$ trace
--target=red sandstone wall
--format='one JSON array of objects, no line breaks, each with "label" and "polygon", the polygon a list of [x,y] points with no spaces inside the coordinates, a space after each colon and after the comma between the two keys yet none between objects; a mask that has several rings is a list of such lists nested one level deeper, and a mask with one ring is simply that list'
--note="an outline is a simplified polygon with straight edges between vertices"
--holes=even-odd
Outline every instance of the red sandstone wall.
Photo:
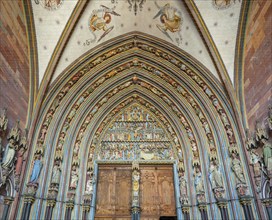
[{"label": "red sandstone wall", "polygon": [[267,117],[268,111],[268,105],[272,103],[271,97],[272,91],[272,0],[259,0],[257,1],[252,1],[250,6],[246,32],[245,41],[244,85],[245,102],[246,106],[248,123],[251,131],[253,131],[255,127],[255,120],[263,120]]},{"label": "red sandstone wall", "polygon": [[26,122],[29,94],[29,67],[28,44],[26,33],[26,24],[24,16],[23,4],[23,0],[1,0],[0,3],[0,108],[6,107],[8,109],[7,113],[9,120],[9,127],[14,125],[15,121],[19,118],[21,120],[20,127],[24,129]]}]

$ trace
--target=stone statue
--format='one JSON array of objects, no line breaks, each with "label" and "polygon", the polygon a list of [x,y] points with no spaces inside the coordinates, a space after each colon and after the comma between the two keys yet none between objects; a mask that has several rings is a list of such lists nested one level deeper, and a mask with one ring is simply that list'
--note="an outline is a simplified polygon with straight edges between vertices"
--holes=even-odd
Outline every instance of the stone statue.
[{"label": "stone statue", "polygon": [[30,181],[28,182],[32,183],[36,183],[39,177],[41,169],[42,169],[43,164],[41,160],[41,159],[40,155],[39,157],[35,157],[37,158],[35,159],[32,171],[30,178]]},{"label": "stone statue", "polygon": [[241,166],[241,162],[238,158],[237,160],[237,156],[233,153],[232,155],[233,155],[232,165],[232,169],[235,174],[237,181],[237,183],[241,183],[245,184],[246,182],[243,171]]},{"label": "stone statue", "polygon": [[255,178],[256,176],[260,176],[261,174],[260,169],[261,171],[261,164],[259,154],[255,151],[257,150],[252,149],[250,152],[250,163],[253,167],[254,174]]},{"label": "stone statue", "polygon": [[271,142],[270,144],[267,140],[263,139],[262,141],[263,145],[263,155],[264,163],[267,168],[270,168],[268,167],[269,157],[271,161],[272,155],[272,147]]},{"label": "stone statue", "polygon": [[196,171],[194,175],[195,179],[194,183],[195,185],[196,190],[196,194],[203,194],[205,192],[203,182],[202,175],[199,169],[200,168],[196,168]]},{"label": "stone statue", "polygon": [[54,184],[59,184],[61,175],[61,170],[59,164],[55,164],[53,167],[53,169],[52,173],[53,171],[51,183]]},{"label": "stone statue", "polygon": [[133,172],[132,179],[132,205],[134,205],[134,206],[139,204],[139,183],[140,175],[138,170],[134,170]]},{"label": "stone statue", "polygon": [[14,160],[15,152],[16,149],[15,142],[13,139],[10,139],[9,142],[6,147],[5,152],[2,163],[2,168],[9,168],[12,164]]},{"label": "stone statue", "polygon": [[180,188],[179,186],[180,192],[180,200],[181,204],[187,204],[189,203],[187,193],[187,182],[185,178],[183,177],[185,176],[180,176],[179,179]]},{"label": "stone statue", "polygon": [[222,173],[219,171],[219,167],[212,164],[210,166],[209,179],[213,190],[214,189],[218,188],[222,188],[224,187],[223,184]]},{"label": "stone statue", "polygon": [[17,121],[16,125],[12,128],[7,138],[9,139],[7,140],[13,139],[17,142],[19,141],[20,137],[20,131],[19,126],[20,120],[17,120]]},{"label": "stone statue", "polygon": [[93,186],[92,179],[89,179],[86,184],[86,193],[89,194],[93,193]]},{"label": "stone statue", "polygon": [[2,111],[2,113],[0,117],[0,132],[2,131],[6,131],[8,122],[8,117],[7,119],[6,113],[7,109],[5,107]]},{"label": "stone statue", "polygon": [[78,184],[79,177],[77,168],[75,167],[77,166],[74,166],[72,167],[71,176],[70,189],[76,189]]},{"label": "stone statue", "polygon": [[264,139],[268,140],[268,135],[265,129],[262,125],[260,121],[256,121],[256,140],[258,141],[262,141],[260,140]]}]

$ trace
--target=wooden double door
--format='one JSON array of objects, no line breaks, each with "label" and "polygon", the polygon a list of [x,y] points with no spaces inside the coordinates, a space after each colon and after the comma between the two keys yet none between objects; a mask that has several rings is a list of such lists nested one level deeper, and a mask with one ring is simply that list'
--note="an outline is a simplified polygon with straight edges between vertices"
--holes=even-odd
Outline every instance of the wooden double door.
[{"label": "wooden double door", "polygon": [[[131,165],[99,165],[97,194],[95,219],[116,220],[124,220],[131,219],[130,208],[131,210],[132,180],[132,174]],[[140,165],[140,197],[141,219],[146,220],[157,220],[162,216],[176,216],[175,208],[176,209],[174,196],[173,169],[171,165]]]}]

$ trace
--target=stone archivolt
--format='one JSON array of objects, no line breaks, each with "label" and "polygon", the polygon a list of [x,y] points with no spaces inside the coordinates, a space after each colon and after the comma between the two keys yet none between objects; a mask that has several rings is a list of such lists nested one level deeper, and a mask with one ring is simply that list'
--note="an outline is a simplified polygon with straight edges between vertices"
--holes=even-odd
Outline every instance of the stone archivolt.
[{"label": "stone archivolt", "polygon": [[[199,92],[202,97],[206,97],[213,104],[208,106],[218,113],[228,138],[229,144],[229,150],[233,163],[233,170],[237,180],[238,195],[242,196],[247,195],[247,185],[245,181],[241,181],[240,177],[244,175],[240,160],[238,144],[235,137],[235,132],[229,119],[230,114],[224,110],[221,97],[217,98],[218,91],[208,86],[207,77],[198,75],[196,70],[192,70],[189,64],[179,58],[174,50],[172,53],[166,52],[165,48],[157,48],[150,43],[140,39],[126,41],[122,44],[92,59],[82,68],[76,72],[54,96],[54,98],[48,97],[48,101],[53,100],[44,116],[43,122],[41,123],[37,143],[44,144],[47,137],[49,127],[58,109],[61,102],[67,101],[68,97],[67,94],[74,92],[81,87],[82,81],[91,78],[88,88],[82,92],[77,94],[78,97],[74,103],[69,105],[71,110],[67,113],[58,138],[58,142],[53,149],[56,149],[54,157],[54,166],[57,165],[61,172],[65,142],[66,138],[71,127],[78,119],[75,118],[85,102],[97,90],[107,86],[117,75],[132,71],[135,73],[135,77],[111,90],[106,92],[104,96],[100,95],[100,99],[93,102],[94,103],[83,123],[77,133],[73,149],[73,158],[71,164],[71,169],[74,173],[78,172],[79,166],[81,162],[78,156],[80,151],[82,140],[89,125],[92,121],[95,114],[99,113],[102,106],[109,103],[111,98],[123,90],[129,91],[129,89],[137,87],[144,88],[151,94],[171,109],[173,115],[176,115],[186,132],[194,156],[193,161],[196,191],[199,192],[200,197],[199,201],[205,201],[205,194],[203,194],[203,189],[202,170],[200,161],[198,144],[195,138],[194,131],[180,109],[180,106],[173,102],[171,96],[165,94],[161,87],[148,84],[141,75],[145,74],[152,79],[159,78],[164,84],[163,89],[168,87],[173,89],[175,93],[181,95],[180,100],[190,107],[198,118],[206,135],[208,141],[209,151],[210,166],[215,168],[211,172],[218,171],[219,162],[217,148],[213,130],[210,126],[205,114],[200,107],[201,105],[193,93],[180,84],[180,76],[171,77],[173,69],[177,70],[186,77],[185,81],[189,79],[193,82],[196,89],[195,93]],[[108,71],[102,71],[99,78],[95,78],[93,73],[97,70],[104,68],[106,70],[111,61],[120,59],[124,54],[129,52],[134,53],[133,58],[129,61],[113,68]],[[217,199],[224,198],[224,184],[216,183],[213,188],[214,194]],[[94,153],[94,149],[97,143],[92,143],[89,150],[88,165],[88,171],[92,166]],[[154,57],[162,62],[156,61],[159,68],[154,67],[154,62],[150,64],[141,60],[147,53],[149,57]],[[71,177],[69,182],[74,184],[69,189],[74,191],[78,183],[78,176]],[[95,137],[102,132],[108,122],[103,121],[96,132]],[[170,68],[171,74],[161,70],[159,64],[166,62],[165,68]],[[169,124],[168,131],[172,136],[175,133]],[[180,168],[181,172],[184,172],[184,166],[181,162]],[[166,119],[162,119],[164,126],[168,123]],[[215,186],[220,187],[220,192],[219,194]],[[211,182],[214,181],[211,176]]]}]

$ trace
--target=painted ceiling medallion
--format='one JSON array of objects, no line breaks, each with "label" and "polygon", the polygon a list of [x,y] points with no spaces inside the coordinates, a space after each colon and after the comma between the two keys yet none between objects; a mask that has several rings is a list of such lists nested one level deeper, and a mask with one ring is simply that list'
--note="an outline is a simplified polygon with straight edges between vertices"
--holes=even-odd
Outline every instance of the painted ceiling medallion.
[{"label": "painted ceiling medallion", "polygon": [[143,8],[143,4],[147,1],[145,0],[128,0],[129,6],[130,4],[129,9],[131,12],[132,8],[136,17],[138,11],[138,8],[141,12]]},{"label": "painted ceiling medallion", "polygon": [[172,41],[173,41],[172,36],[173,34],[170,35],[168,31],[177,34],[175,40],[178,45],[180,44],[182,40],[181,33],[181,28],[183,21],[181,13],[177,8],[173,7],[168,3],[161,7],[155,2],[156,5],[159,10],[155,16],[152,18],[155,19],[160,18],[160,23],[162,24],[158,24],[156,25],[158,29]]},{"label": "painted ceiling medallion", "polygon": [[53,10],[57,9],[62,5],[63,1],[64,0],[35,0],[36,5],[37,4],[41,3],[42,6],[48,10]]},{"label": "painted ceiling medallion", "polygon": [[96,41],[97,37],[95,33],[96,31],[99,32],[103,31],[103,33],[100,37],[97,42],[98,42],[102,39],[113,30],[114,26],[110,26],[110,24],[112,20],[112,16],[120,16],[120,14],[119,14],[114,11],[115,9],[115,7],[111,8],[109,8],[103,5],[100,5],[101,8],[96,10],[93,10],[89,20],[89,28],[94,37],[92,38],[94,39],[88,39],[84,45],[88,45]]},{"label": "painted ceiling medallion", "polygon": [[234,4],[237,2],[235,1],[239,1],[240,3],[240,0],[213,0],[213,5],[215,8],[221,10],[219,9],[224,9],[228,8]]}]

